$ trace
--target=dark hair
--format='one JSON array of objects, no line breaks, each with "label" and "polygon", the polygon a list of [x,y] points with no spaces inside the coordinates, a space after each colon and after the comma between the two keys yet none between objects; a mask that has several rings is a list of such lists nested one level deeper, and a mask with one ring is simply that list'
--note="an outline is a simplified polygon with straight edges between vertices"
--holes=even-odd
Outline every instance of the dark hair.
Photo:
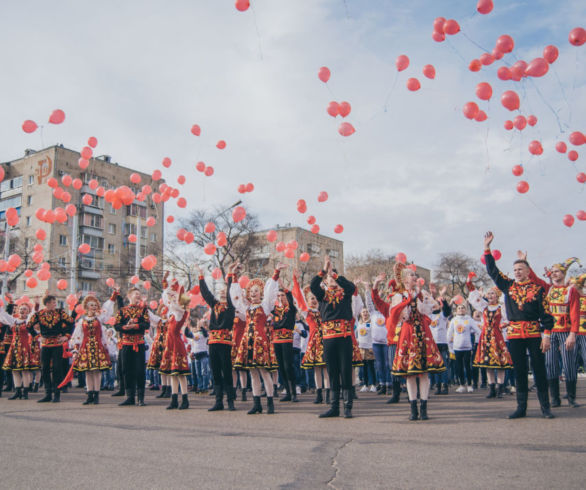
[{"label": "dark hair", "polygon": [[43,298],[43,305],[45,305],[46,306],[48,302],[55,300],[56,302],[56,297],[52,295],[48,295]]},{"label": "dark hair", "polygon": [[526,265],[528,267],[530,267],[528,262],[526,260],[522,259],[517,259],[519,260],[514,261],[513,265],[519,264],[520,263]]}]

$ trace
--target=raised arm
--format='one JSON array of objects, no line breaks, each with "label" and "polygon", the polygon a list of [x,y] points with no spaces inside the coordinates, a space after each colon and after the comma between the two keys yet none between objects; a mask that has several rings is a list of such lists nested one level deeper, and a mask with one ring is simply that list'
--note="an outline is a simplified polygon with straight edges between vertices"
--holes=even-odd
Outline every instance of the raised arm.
[{"label": "raised arm", "polygon": [[266,315],[270,315],[275,305],[278,293],[279,287],[278,280],[280,273],[280,269],[278,265],[272,277],[265,282],[264,294],[262,302],[262,307]]},{"label": "raised arm", "polygon": [[307,312],[308,308],[304,297],[297,279],[297,275],[293,273],[293,285],[292,294],[297,304],[299,309],[303,312]]},{"label": "raised arm", "polygon": [[491,253],[490,246],[494,237],[493,232],[487,232],[485,236],[484,245],[484,256],[487,272],[495,284],[501,291],[506,292],[514,281],[501,273],[496,264],[495,260]]}]

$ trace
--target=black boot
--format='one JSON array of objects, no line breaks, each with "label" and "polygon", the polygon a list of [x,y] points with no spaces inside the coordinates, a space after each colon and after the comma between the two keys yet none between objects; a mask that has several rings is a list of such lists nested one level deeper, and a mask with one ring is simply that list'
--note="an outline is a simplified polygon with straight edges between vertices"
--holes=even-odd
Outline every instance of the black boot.
[{"label": "black boot", "polygon": [[86,405],[93,404],[94,398],[94,392],[92,391],[88,391],[87,394],[87,398],[82,404],[82,405]]},{"label": "black boot", "polygon": [[[15,389],[15,393],[10,397],[9,396],[8,400],[22,399],[22,387],[21,389],[20,387]],[[49,400],[50,402],[50,399]]]},{"label": "black boot", "polygon": [[121,387],[120,386],[119,390],[111,395],[113,397],[124,396],[125,394],[125,390]]},{"label": "black boot", "polygon": [[442,386],[441,395],[447,395],[449,391],[448,389],[448,385],[447,383],[443,383]]},{"label": "black boot", "polygon": [[258,396],[253,396],[253,407],[246,413],[251,414],[262,413],[262,407],[260,401],[260,397]]},{"label": "black boot", "polygon": [[173,409],[177,409],[179,405],[178,404],[178,394],[172,394],[170,403],[167,407],[166,409],[169,410]]},{"label": "black boot", "polygon": [[436,395],[440,395],[441,393],[441,383],[438,382],[436,387],[436,391],[433,393]]},{"label": "black boot", "polygon": [[504,385],[502,384],[497,384],[496,386],[497,398],[502,399],[503,397],[504,389]]},{"label": "black boot", "polygon": [[427,409],[427,400],[421,400],[420,403],[420,420],[428,420]]},{"label": "black boot", "polygon": [[554,378],[556,379],[551,379],[547,381],[549,388],[551,400],[551,407],[554,408],[560,407],[561,405],[559,386],[559,378]]},{"label": "black boot", "polygon": [[551,419],[555,416],[551,413],[550,406],[549,396],[547,390],[542,391],[538,391],[538,397],[540,404],[543,418]]},{"label": "black boot", "polygon": [[53,398],[52,402],[55,403],[59,403],[60,401],[60,396],[61,392],[59,389],[55,389],[53,394]]},{"label": "black boot", "polygon": [[189,408],[188,394],[182,394],[182,401],[180,407],[179,405],[179,410],[184,410]]},{"label": "black boot", "polygon": [[392,389],[393,387],[393,394],[391,398],[386,403],[391,404],[398,403],[400,399],[401,388],[400,385],[400,381],[396,380],[396,382],[394,379]]},{"label": "black boot", "polygon": [[[42,403],[51,402],[52,400],[52,393],[50,389],[47,389],[45,393],[45,396],[39,400],[38,399],[38,403]],[[19,389],[20,391],[20,388]]]},{"label": "black boot", "polygon": [[487,396],[485,397],[488,399],[492,398],[496,398],[497,394],[496,392],[496,388],[494,383],[490,383],[492,384],[489,384],[489,392]]},{"label": "black boot", "polygon": [[338,417],[340,413],[339,409],[340,395],[339,390],[332,390],[331,395],[332,400],[331,401],[331,406],[329,410],[319,415],[319,418],[323,418]]},{"label": "black boot", "polygon": [[574,381],[566,381],[566,388],[568,399],[569,406],[575,408],[579,407],[580,405],[576,403],[575,398],[576,400],[576,388],[577,380],[572,380]]},{"label": "black boot", "polygon": [[167,393],[167,390],[169,387],[165,385],[164,384],[161,388],[161,393],[154,398],[165,398]]},{"label": "black boot", "polygon": [[162,398],[171,398],[171,386],[167,386],[166,392]]},{"label": "black boot", "polygon": [[38,392],[39,387],[39,383],[38,382],[34,382],[33,385],[33,389],[31,390],[35,393]]},{"label": "black boot", "polygon": [[413,400],[415,401],[410,401],[411,411],[409,418],[410,421],[414,421],[419,419],[419,415],[418,411],[417,400]]},{"label": "black boot", "polygon": [[508,416],[509,419],[513,419],[522,418],[526,416],[527,403],[528,393],[526,392],[522,392],[516,391],[517,405],[517,409],[513,413]]},{"label": "black boot", "polygon": [[322,389],[317,389],[316,392],[316,398],[313,403],[315,404],[319,404],[323,403]]},{"label": "black boot", "polygon": [[25,387],[24,386],[23,391],[22,398],[26,400],[28,400],[29,397],[28,396],[30,389],[31,388]]},{"label": "black boot", "polygon": [[329,405],[331,400],[330,399],[330,388],[326,389],[325,400],[325,404],[327,404]]},{"label": "black boot", "polygon": [[[286,382],[285,385],[286,394],[278,401],[282,402],[292,401],[291,390],[291,384],[288,382]],[[274,393],[277,393],[276,389],[275,391],[274,389]]]},{"label": "black boot", "polygon": [[145,391],[144,386],[143,388],[139,388],[137,391],[137,405],[140,406],[146,406],[145,402],[144,401],[144,397]]},{"label": "black boot", "polygon": [[236,396],[235,388],[231,387],[228,387],[227,398],[228,410],[230,411],[234,411],[236,410],[234,404],[234,403]]},{"label": "black boot", "polygon": [[351,391],[350,389],[352,400],[358,400],[358,396],[356,394],[356,390],[355,386],[352,386]]},{"label": "black boot", "polygon": [[135,391],[133,390],[128,390],[127,393],[127,397],[123,402],[119,403],[119,406],[133,406],[136,404],[135,399]]},{"label": "black boot", "polygon": [[297,402],[299,401],[297,397],[295,380],[290,383],[291,385],[291,401],[293,402]]},{"label": "black boot", "polygon": [[209,412],[224,410],[222,389],[220,388],[216,388],[215,395],[215,404],[207,411],[211,411]]},{"label": "black boot", "polygon": [[273,397],[268,397],[267,395],[267,414],[275,414],[274,405]]},{"label": "black boot", "polygon": [[352,390],[343,390],[344,410],[344,418],[352,418],[352,411],[353,403]]},{"label": "black boot", "polygon": [[98,405],[99,403],[99,391],[94,391],[94,395],[93,402],[94,405]]},{"label": "black boot", "polygon": [[385,395],[387,392],[387,386],[385,385],[380,385],[377,391],[377,395]]},{"label": "black boot", "polygon": [[241,400],[242,402],[246,402],[247,401],[246,388],[242,388],[241,396]]}]

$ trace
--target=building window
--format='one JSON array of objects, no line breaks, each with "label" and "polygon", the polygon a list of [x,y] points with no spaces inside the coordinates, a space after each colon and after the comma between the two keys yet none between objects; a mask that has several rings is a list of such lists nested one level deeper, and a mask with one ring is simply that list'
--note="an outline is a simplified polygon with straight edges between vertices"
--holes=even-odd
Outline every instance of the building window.
[{"label": "building window", "polygon": [[157,237],[156,233],[151,233],[151,242],[155,242],[157,241]]},{"label": "building window", "polygon": [[92,250],[96,251],[97,250],[103,250],[104,240],[102,237],[98,237],[84,234],[83,236],[82,234],[82,243],[86,243],[90,245]]},{"label": "building window", "polygon": [[24,246],[25,250],[27,250],[29,246],[29,238],[25,238],[24,242]]},{"label": "building window", "polygon": [[27,291],[27,286],[26,282],[28,281],[24,280],[23,283],[23,291]]},{"label": "building window", "polygon": [[67,236],[65,235],[59,235],[59,245],[62,246],[66,246],[67,244]]},{"label": "building window", "polygon": [[31,226],[31,217],[29,216],[27,217],[26,218],[26,224],[27,226]]},{"label": "building window", "polygon": [[66,265],[66,261],[65,257],[59,257],[58,259],[58,263],[59,267],[60,267],[64,268]]},{"label": "building window", "polygon": [[111,234],[116,234],[116,224],[110,223],[108,226],[108,232]]},{"label": "building window", "polygon": [[103,229],[103,220],[102,216],[88,213],[87,214],[83,214],[82,218],[82,222],[84,226],[87,226],[100,229]]},{"label": "building window", "polygon": [[320,253],[320,247],[317,245],[313,243],[308,243],[307,246],[307,251],[310,255],[315,256],[319,255]]},{"label": "building window", "polygon": [[115,255],[115,245],[113,244],[108,244],[108,253],[113,255],[114,253]]},{"label": "building window", "polygon": [[144,219],[146,219],[146,208],[143,206],[139,206],[136,204],[132,204],[128,206],[126,206],[126,215],[129,216],[139,216]]},{"label": "building window", "polygon": [[136,234],[137,228],[135,224],[130,223],[126,223],[124,226],[125,230],[125,235],[134,234]]},{"label": "building window", "polygon": [[141,238],[146,240],[147,238],[147,228],[145,227],[141,227]]},{"label": "building window", "polygon": [[116,208],[115,210],[110,202],[109,206],[109,210],[110,214],[114,215],[118,214],[116,212]]},{"label": "building window", "polygon": [[29,175],[29,185],[33,185],[34,183],[34,175]]},{"label": "building window", "polygon": [[89,292],[91,289],[91,283],[86,281],[82,281],[81,283],[81,287],[82,291],[87,292]]},{"label": "building window", "polygon": [[27,206],[30,206],[32,203],[32,195],[28,195],[30,196],[27,196]]},{"label": "building window", "polygon": [[339,254],[337,250],[329,249],[327,251],[327,255],[328,255],[332,258],[338,258]]}]

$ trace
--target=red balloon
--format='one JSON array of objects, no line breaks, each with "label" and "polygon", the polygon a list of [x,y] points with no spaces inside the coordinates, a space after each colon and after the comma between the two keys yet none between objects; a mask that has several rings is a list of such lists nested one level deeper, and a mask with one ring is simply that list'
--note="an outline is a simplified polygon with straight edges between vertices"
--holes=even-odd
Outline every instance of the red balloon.
[{"label": "red balloon", "polygon": [[50,116],[49,121],[49,123],[56,124],[61,124],[65,119],[65,114],[62,110],[58,109],[55,109]]},{"label": "red balloon", "polygon": [[470,119],[474,119],[478,113],[479,109],[478,105],[474,102],[469,102],[465,104],[463,108],[463,112],[466,118]]},{"label": "red balloon", "polygon": [[97,146],[98,142],[97,138],[92,136],[88,140],[88,144],[91,148],[95,148]]},{"label": "red balloon", "polygon": [[586,219],[586,211],[582,210],[579,210],[576,214],[576,218],[577,216],[578,220],[585,221]]},{"label": "red balloon", "polygon": [[87,166],[88,168],[90,161],[84,158],[79,158],[78,161],[78,166],[83,170],[87,169]]},{"label": "red balloon", "polygon": [[335,233],[339,234],[343,232],[344,230],[343,225],[339,224],[335,226],[334,231]]},{"label": "red balloon", "polygon": [[477,114],[474,119],[475,121],[480,122],[487,120],[487,115],[483,110],[479,110]]},{"label": "red balloon", "polygon": [[157,169],[153,171],[152,176],[153,181],[157,181],[161,179],[162,175],[161,171]]},{"label": "red balloon", "polygon": [[315,224],[311,227],[311,232],[315,234],[318,234],[320,230],[320,229],[319,225]]},{"label": "red balloon", "polygon": [[570,143],[575,146],[579,146],[585,143],[586,141],[584,134],[578,131],[577,131],[570,133],[569,139]]},{"label": "red balloon", "polygon": [[310,225],[312,225],[316,223],[316,219],[315,216],[309,216],[307,219],[307,223]]},{"label": "red balloon", "polygon": [[442,32],[436,31],[435,30],[432,34],[432,39],[437,42],[441,42],[445,41],[445,35],[442,30]]},{"label": "red balloon", "polygon": [[516,187],[518,192],[522,194],[526,193],[529,189],[529,184],[525,181],[520,181],[517,185]]},{"label": "red balloon", "polygon": [[172,162],[172,161],[169,157],[165,157],[162,161],[162,165],[166,168],[169,168],[171,166]]},{"label": "red balloon", "polygon": [[182,198],[177,199],[177,206],[180,208],[184,208],[187,206],[187,202],[185,198],[181,197]]},{"label": "red balloon", "polygon": [[491,0],[478,0],[477,7],[477,11],[480,13],[485,15],[490,13],[493,9],[494,8],[493,1]]},{"label": "red balloon", "polygon": [[93,198],[91,194],[85,194],[82,198],[82,203],[85,205],[91,205]]},{"label": "red balloon", "polygon": [[212,233],[215,231],[216,227],[214,223],[212,222],[207,222],[204,228],[204,232],[207,233]]},{"label": "red balloon", "polygon": [[327,110],[328,114],[333,117],[334,117],[338,116],[340,112],[340,108],[338,103],[334,101],[331,101],[328,105]]},{"label": "red balloon", "polygon": [[530,126],[535,126],[537,123],[537,117],[533,115],[531,115],[527,117],[527,124]]},{"label": "red balloon", "polygon": [[184,240],[186,244],[190,244],[193,243],[194,239],[195,238],[193,233],[191,232],[186,232],[184,238]]},{"label": "red balloon", "polygon": [[543,149],[541,144],[538,140],[534,140],[530,142],[529,147],[529,152],[534,155],[540,155],[543,153]]},{"label": "red balloon", "polygon": [[492,54],[488,53],[483,53],[479,58],[479,59],[482,64],[483,65],[487,66],[491,65],[494,61],[494,58]]},{"label": "red balloon", "polygon": [[585,29],[580,27],[575,27],[577,28],[572,29],[569,34],[569,41],[572,45],[577,46],[582,46],[586,41],[586,31]]},{"label": "red balloon", "polygon": [[570,214],[566,214],[563,219],[563,224],[568,227],[569,227],[573,226],[574,222],[574,217]]},{"label": "red balloon", "polygon": [[204,171],[204,175],[208,177],[212,176],[214,173],[214,168],[211,166],[207,166]]},{"label": "red balloon", "polygon": [[22,125],[22,128],[25,133],[32,133],[38,128],[37,124],[34,121],[30,120],[26,120]]},{"label": "red balloon", "polygon": [[217,148],[222,150],[226,148],[226,142],[223,140],[219,140],[216,145]]},{"label": "red balloon", "polygon": [[492,251],[492,255],[495,260],[496,261],[500,260],[501,256],[502,256],[501,252],[497,249],[496,249]]},{"label": "red balloon", "polygon": [[520,105],[519,95],[515,92],[510,90],[504,92],[501,97],[501,102],[504,107],[511,111],[519,109]]},{"label": "red balloon", "polygon": [[509,120],[506,120],[504,124],[504,128],[507,130],[512,130],[514,126],[513,121]]},{"label": "red balloon", "polygon": [[130,234],[128,237],[128,241],[131,243],[136,243],[137,241],[137,235],[135,234]]},{"label": "red balloon", "polygon": [[513,51],[514,47],[514,41],[512,37],[508,35],[501,35],[497,40],[496,44],[496,48],[500,51],[504,53],[509,53]]},{"label": "red balloon", "polygon": [[81,154],[81,155],[84,159],[89,160],[93,155],[93,151],[91,147],[87,146],[86,146],[82,149]]},{"label": "red balloon", "polygon": [[396,262],[404,264],[406,263],[407,258],[406,254],[400,252],[396,254],[395,259]]},{"label": "red balloon", "polygon": [[269,242],[273,242],[276,241],[277,237],[277,234],[275,230],[271,230],[267,233],[266,237]]},{"label": "red balloon", "polygon": [[45,240],[46,238],[46,231],[42,229],[38,229],[36,232],[36,238],[40,240]]},{"label": "red balloon", "polygon": [[286,245],[287,248],[292,248],[290,249],[296,250],[298,247],[298,242],[294,240],[290,240]]},{"label": "red balloon", "polygon": [[329,81],[331,74],[330,69],[324,66],[319,69],[318,73],[318,77],[323,83],[327,83]]},{"label": "red balloon", "polygon": [[339,113],[344,119],[351,111],[351,106],[349,102],[344,101],[339,104]]},{"label": "red balloon", "polygon": [[57,281],[57,288],[61,290],[65,290],[66,289],[68,284],[66,280],[62,279],[61,279]]},{"label": "red balloon", "polygon": [[179,185],[184,185],[186,180],[185,176],[181,175],[179,175],[177,180]]},{"label": "red balloon", "polygon": [[539,77],[543,76],[547,73],[549,69],[549,65],[547,61],[543,58],[536,58],[530,62],[525,71],[525,76]]},{"label": "red balloon", "polygon": [[446,21],[447,20],[443,17],[438,17],[434,20],[433,27],[434,31],[443,33],[444,25]]},{"label": "red balloon", "polygon": [[403,71],[408,68],[408,67],[410,63],[409,57],[406,55],[399,55],[396,60],[395,65],[396,63],[396,67],[399,72]]},{"label": "red balloon", "polygon": [[38,281],[34,278],[32,277],[28,279],[27,278],[26,285],[27,287],[33,289],[38,285]]},{"label": "red balloon", "polygon": [[246,210],[241,206],[237,206],[233,211],[232,215],[234,222],[239,222],[243,220],[246,216]]},{"label": "red balloon", "polygon": [[293,259],[295,256],[295,252],[293,249],[287,248],[284,253],[285,257],[288,258]]},{"label": "red balloon", "polygon": [[511,78],[515,81],[520,81],[525,75],[525,71],[527,67],[528,66],[526,62],[522,60],[518,60],[510,69],[511,73]]},{"label": "red balloon", "polygon": [[527,125],[527,121],[525,117],[521,115],[517,115],[513,120],[515,128],[519,130],[523,130],[526,126]]},{"label": "red balloon", "polygon": [[582,183],[586,183],[586,173],[582,172],[581,172],[577,174],[577,178],[576,176],[578,182],[584,184]]},{"label": "red balloon", "polygon": [[578,152],[574,150],[572,150],[568,152],[568,159],[573,162],[577,160],[579,156]]},{"label": "red balloon", "polygon": [[82,254],[86,254],[90,252],[91,248],[89,244],[85,243],[83,243],[78,247],[78,251]]},{"label": "red balloon", "polygon": [[503,58],[504,54],[495,47],[496,48],[493,48],[492,54],[495,60],[499,60]]},{"label": "red balloon", "polygon": [[249,183],[246,184],[246,192],[253,192],[255,187],[254,184],[249,182]]},{"label": "red balloon", "polygon": [[561,153],[565,153],[567,150],[567,146],[565,142],[559,141],[561,142],[557,142],[555,147],[558,152]]},{"label": "red balloon", "polygon": [[429,79],[434,79],[436,75],[436,72],[434,66],[430,64],[423,66],[423,75]]},{"label": "red balloon", "polygon": [[557,47],[553,45],[549,45],[544,48],[543,53],[543,57],[547,62],[551,64],[555,62],[557,59],[559,55],[559,51]]},{"label": "red balloon", "polygon": [[407,81],[407,86],[408,90],[412,91],[416,91],[420,89],[421,87],[421,85],[418,79],[416,78],[409,78]]},{"label": "red balloon", "polygon": [[286,247],[285,243],[281,241],[276,244],[276,249],[278,252],[282,252],[284,251]]},{"label": "red balloon", "polygon": [[130,181],[135,184],[137,184],[141,182],[141,177],[140,175],[136,173],[132,173],[130,176]]},{"label": "red balloon", "polygon": [[235,5],[235,7],[237,10],[242,12],[248,10],[249,6],[250,8],[250,4],[249,0],[236,0]]},{"label": "red balloon", "polygon": [[155,256],[153,255],[148,255],[141,260],[141,265],[144,269],[148,271],[153,269],[156,265],[157,264],[157,260]]},{"label": "red balloon", "polygon": [[206,167],[205,163],[200,161],[196,165],[196,170],[200,172],[204,172],[206,168]]},{"label": "red balloon", "polygon": [[242,193],[246,193],[246,185],[242,184],[240,184],[237,189],[239,193],[244,194]]},{"label": "red balloon", "polygon": [[524,170],[522,165],[515,165],[512,169],[512,171],[513,175],[517,176],[521,176],[523,174]]},{"label": "red balloon", "polygon": [[489,100],[492,96],[493,92],[492,88],[490,84],[486,82],[480,82],[476,87],[476,94],[479,99],[484,100]]},{"label": "red balloon", "polygon": [[457,21],[453,19],[448,19],[444,24],[443,29],[445,34],[449,35],[453,35],[457,34],[460,30],[460,27]]},{"label": "red balloon", "polygon": [[226,245],[227,243],[227,237],[225,233],[223,232],[219,232],[217,236],[217,245],[218,247],[222,247]]},{"label": "red balloon", "polygon": [[195,124],[194,124],[191,129],[191,133],[196,136],[200,136],[201,133],[201,129],[199,125]]},{"label": "red balloon", "polygon": [[351,124],[347,122],[342,122],[344,123],[341,123],[338,129],[339,134],[345,137],[347,137],[355,133],[355,129],[352,124]]},{"label": "red balloon", "polygon": [[170,215],[166,218],[166,221],[169,223],[173,223],[175,219],[174,216]]},{"label": "red balloon", "polygon": [[299,259],[302,262],[308,262],[310,259],[310,255],[306,252],[304,252],[300,254]]},{"label": "red balloon", "polygon": [[473,72],[477,72],[481,70],[482,64],[479,59],[475,59],[471,61],[469,65],[469,70]]},{"label": "red balloon", "polygon": [[318,195],[318,199],[317,197],[318,202],[323,202],[327,201],[328,197],[328,193],[325,191],[321,191]]},{"label": "red balloon", "polygon": [[297,208],[298,212],[302,213],[302,214],[306,212],[307,210],[306,200],[301,199],[297,201]]},{"label": "red balloon", "polygon": [[222,273],[221,269],[217,268],[215,268],[212,272],[212,277],[217,280],[218,280],[222,277]]},{"label": "red balloon", "polygon": [[5,172],[3,168],[4,167],[0,167],[0,182],[2,182],[3,181],[5,176]]}]

